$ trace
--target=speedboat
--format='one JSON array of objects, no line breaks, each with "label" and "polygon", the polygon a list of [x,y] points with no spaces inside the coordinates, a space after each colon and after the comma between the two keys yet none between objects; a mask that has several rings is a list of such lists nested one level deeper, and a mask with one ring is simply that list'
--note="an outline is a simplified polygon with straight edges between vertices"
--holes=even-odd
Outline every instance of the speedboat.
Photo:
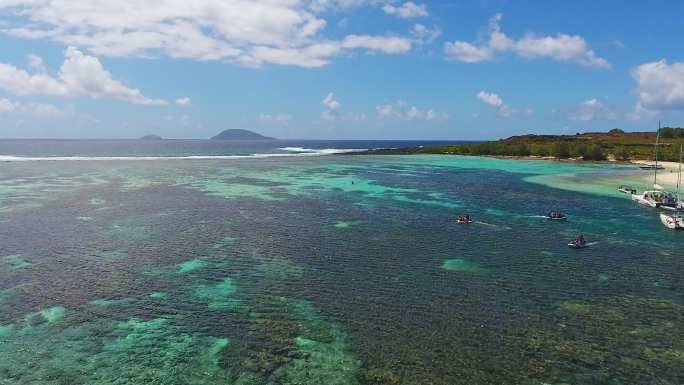
[{"label": "speedboat", "polygon": [[649,190],[639,194],[632,194],[631,196],[633,201],[646,206],[655,208],[660,207],[666,208],[671,207],[676,208],[678,204],[677,199],[675,195],[666,191],[658,190]]},{"label": "speedboat", "polygon": [[660,217],[661,221],[667,228],[675,230],[684,230],[684,218],[677,213],[670,215],[664,213],[660,213]]},{"label": "speedboat", "polygon": [[622,192],[622,193],[634,195],[637,194],[637,189],[630,186],[625,185],[621,185],[618,187],[618,191]]},{"label": "speedboat", "polygon": [[568,243],[568,247],[575,249],[581,249],[587,247],[586,242],[575,240],[573,240]]},{"label": "speedboat", "polygon": [[588,246],[587,245],[586,239],[585,241],[584,238],[577,237],[579,238],[573,240],[568,243],[568,247],[575,249],[582,249]]},{"label": "speedboat", "polygon": [[472,224],[473,222],[472,217],[471,219],[470,215],[460,215],[457,220],[457,223],[460,224]]},{"label": "speedboat", "polygon": [[554,212],[549,212],[546,216],[548,219],[553,220],[561,221],[567,219],[567,217],[563,212],[557,211],[552,211]]}]

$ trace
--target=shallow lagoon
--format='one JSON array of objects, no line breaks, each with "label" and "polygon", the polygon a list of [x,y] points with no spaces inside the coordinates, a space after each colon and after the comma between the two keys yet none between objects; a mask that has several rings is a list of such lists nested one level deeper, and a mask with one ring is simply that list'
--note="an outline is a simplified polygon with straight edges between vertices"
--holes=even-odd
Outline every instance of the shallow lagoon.
[{"label": "shallow lagoon", "polygon": [[[434,156],[386,157],[336,156],[331,157],[216,161],[122,161],[5,163],[0,172],[0,384],[491,384],[681,384],[684,380],[684,265],[681,236],[664,230],[655,214],[614,193],[612,182],[636,172],[617,166]],[[564,246],[581,229],[595,245],[579,252]],[[564,209],[570,216],[568,223],[549,223],[539,216],[553,209]],[[455,214],[468,211],[477,222],[467,227],[455,224]]]}]

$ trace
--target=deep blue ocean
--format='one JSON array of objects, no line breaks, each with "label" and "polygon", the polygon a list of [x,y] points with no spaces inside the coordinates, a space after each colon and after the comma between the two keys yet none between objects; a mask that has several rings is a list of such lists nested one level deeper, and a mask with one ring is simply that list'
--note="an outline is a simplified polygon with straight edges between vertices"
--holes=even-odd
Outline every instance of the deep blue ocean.
[{"label": "deep blue ocean", "polygon": [[289,154],[307,152],[311,150],[341,150],[391,148],[398,148],[463,143],[463,141],[403,141],[391,140],[387,141],[373,140],[270,140],[244,141],[198,140],[99,140],[13,139],[0,140],[0,156],[37,157],[116,157],[157,156],[161,157],[204,156],[248,156],[258,154]]}]

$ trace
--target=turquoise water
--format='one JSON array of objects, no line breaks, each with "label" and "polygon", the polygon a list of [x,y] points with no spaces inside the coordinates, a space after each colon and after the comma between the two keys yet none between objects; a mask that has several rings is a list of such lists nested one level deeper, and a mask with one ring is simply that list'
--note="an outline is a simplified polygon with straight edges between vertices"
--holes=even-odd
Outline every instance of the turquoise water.
[{"label": "turquoise water", "polygon": [[[655,212],[637,206],[613,190],[620,180],[640,175],[632,167],[436,156],[330,156],[307,158],[182,161],[75,161],[3,163],[0,169],[0,385],[13,384],[444,384],[684,384],[684,264],[681,235],[664,230]],[[570,250],[565,244],[581,230],[593,245],[585,250]],[[570,215],[567,223],[550,223],[539,216],[558,208]],[[465,227],[454,222],[458,213],[470,213],[476,222]]]}]

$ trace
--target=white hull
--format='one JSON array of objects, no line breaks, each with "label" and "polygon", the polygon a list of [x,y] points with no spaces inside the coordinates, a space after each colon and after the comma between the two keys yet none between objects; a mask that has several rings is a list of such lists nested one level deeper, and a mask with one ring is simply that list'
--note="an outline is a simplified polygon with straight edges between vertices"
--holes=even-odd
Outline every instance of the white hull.
[{"label": "white hull", "polygon": [[632,200],[642,205],[655,208],[657,205],[654,201],[644,198],[644,196],[640,195],[632,195]]},{"label": "white hull", "polygon": [[684,230],[684,217],[683,217],[661,213],[660,215],[661,221],[667,228],[675,230]]}]

